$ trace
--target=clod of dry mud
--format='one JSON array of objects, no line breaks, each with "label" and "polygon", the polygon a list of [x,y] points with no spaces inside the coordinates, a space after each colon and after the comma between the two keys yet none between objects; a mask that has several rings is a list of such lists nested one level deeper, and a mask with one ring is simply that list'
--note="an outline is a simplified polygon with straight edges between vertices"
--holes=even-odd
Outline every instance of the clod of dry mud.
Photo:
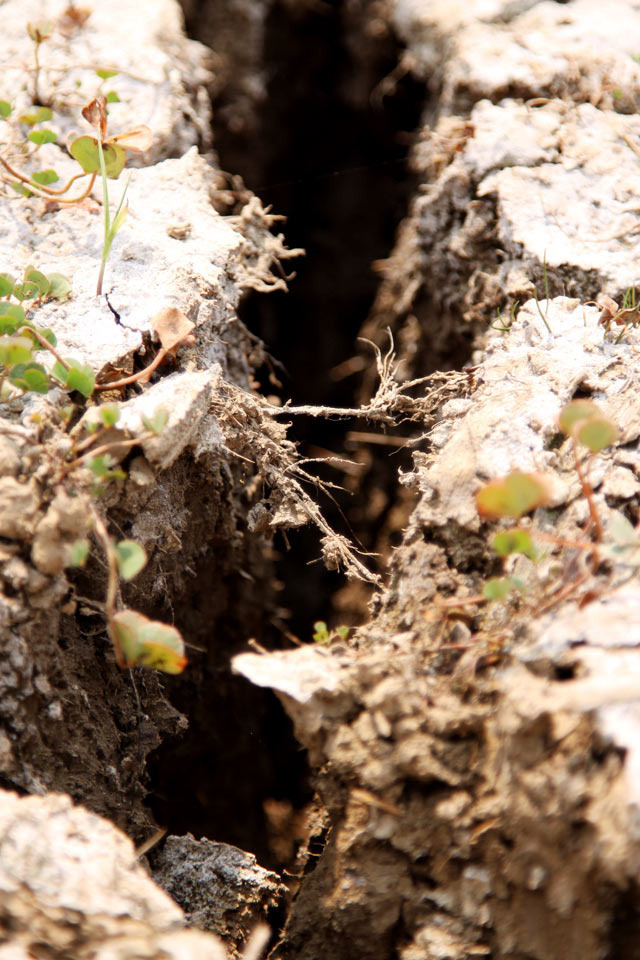
[{"label": "clod of dry mud", "polygon": [[233,951],[243,944],[247,932],[264,920],[267,909],[276,905],[286,892],[277,875],[260,867],[253,856],[228,844],[214,842],[204,839],[197,841],[190,835],[183,837],[168,837],[154,860],[153,879],[184,909],[188,924],[201,930],[214,931],[223,937],[228,948]]},{"label": "clod of dry mud", "polygon": [[[432,453],[416,455],[415,473],[407,477],[419,499],[371,625],[361,630],[355,646],[236,657],[234,667],[255,683],[275,689],[294,721],[297,735],[308,751],[332,824],[325,850],[313,872],[303,881],[278,956],[300,959],[325,955],[369,959],[397,954],[405,960],[485,956],[547,960],[601,957],[626,934],[616,921],[640,872],[639,792],[637,744],[640,718],[637,702],[640,661],[637,638],[628,632],[640,606],[634,555],[592,581],[591,604],[580,611],[570,594],[536,619],[534,608],[500,604],[464,608],[464,598],[477,593],[491,567],[488,530],[478,519],[473,496],[483,482],[515,468],[543,470],[553,478],[553,511],[538,517],[536,526],[569,539],[579,537],[587,517],[568,442],[555,445],[557,413],[578,389],[588,389],[622,432],[617,450],[596,460],[590,473],[605,530],[611,507],[633,502],[639,490],[638,341],[635,331],[621,344],[599,322],[598,309],[563,299],[540,305],[552,334],[533,301],[525,306],[508,335],[493,334],[472,393],[447,402],[431,435]],[[463,613],[448,623],[438,599],[459,596]],[[549,578],[550,557],[532,574],[533,565],[522,575]]]},{"label": "clod of dry mud", "polygon": [[2,940],[10,939],[0,949],[0,956],[22,960],[39,955],[44,946],[48,957],[102,960],[133,960],[140,957],[209,960],[226,960],[227,954],[220,939],[196,930],[184,930],[185,919],[179,907],[152,882],[138,861],[132,842],[105,820],[71,803],[67,797],[56,795],[24,798],[2,791],[0,806],[0,925]]}]

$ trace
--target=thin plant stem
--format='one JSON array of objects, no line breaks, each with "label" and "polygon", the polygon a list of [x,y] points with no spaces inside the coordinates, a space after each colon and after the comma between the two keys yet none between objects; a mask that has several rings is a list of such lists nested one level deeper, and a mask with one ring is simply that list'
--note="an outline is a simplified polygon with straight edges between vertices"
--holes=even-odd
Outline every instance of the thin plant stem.
[{"label": "thin plant stem", "polygon": [[108,241],[110,230],[110,217],[108,187],[106,169],[103,148],[100,135],[97,139],[101,176],[103,184],[104,224],[104,242],[100,269],[98,278],[96,294],[100,296],[102,292],[102,285],[105,267],[109,251]]},{"label": "thin plant stem", "polygon": [[69,370],[70,366],[61,356],[48,340],[38,331],[34,328],[27,326],[23,326],[16,331],[15,336],[26,334],[30,335],[36,338],[43,348],[47,349],[63,367],[64,369]]}]

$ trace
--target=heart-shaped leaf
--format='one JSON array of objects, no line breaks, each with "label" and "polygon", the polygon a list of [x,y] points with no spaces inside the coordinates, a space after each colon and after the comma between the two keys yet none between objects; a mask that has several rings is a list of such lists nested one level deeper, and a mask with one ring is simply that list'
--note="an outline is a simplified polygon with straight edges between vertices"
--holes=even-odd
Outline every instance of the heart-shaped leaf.
[{"label": "heart-shaped leaf", "polygon": [[[101,171],[97,139],[89,136],[82,136],[73,141],[69,148],[70,153],[80,164],[85,173],[93,173]],[[126,159],[125,151],[116,144],[103,144],[103,150],[107,175],[111,179],[117,179],[125,165]]]},{"label": "heart-shaped leaf", "polygon": [[561,430],[569,436],[576,424],[580,421],[602,416],[602,412],[598,406],[592,401],[584,399],[569,402],[561,411],[558,422]]},{"label": "heart-shaped leaf", "polygon": [[168,351],[174,349],[188,338],[195,326],[180,309],[173,307],[168,307],[161,310],[151,318],[151,325],[164,349]]},{"label": "heart-shaped leaf", "polygon": [[58,181],[59,177],[55,170],[49,168],[44,170],[32,173],[31,177],[33,181],[42,185],[48,185]]},{"label": "heart-shaped leaf", "polygon": [[37,283],[30,281],[26,281],[22,283],[16,283],[11,294],[18,300],[22,302],[26,300],[37,299],[40,295],[39,287]]},{"label": "heart-shaped leaf", "polygon": [[574,428],[573,432],[574,438],[585,446],[593,453],[597,453],[610,446],[618,439],[619,432],[616,426],[606,418],[601,416],[590,419],[583,422],[579,422]]},{"label": "heart-shaped leaf", "polygon": [[492,547],[496,553],[501,556],[506,556],[514,554],[522,554],[532,559],[537,558],[537,552],[528,531],[515,528],[516,529],[502,531],[495,535],[492,542]]},{"label": "heart-shaped leaf", "polygon": [[47,129],[32,131],[28,134],[28,139],[36,145],[42,145],[46,143],[53,143],[57,142],[57,135],[54,131]]}]

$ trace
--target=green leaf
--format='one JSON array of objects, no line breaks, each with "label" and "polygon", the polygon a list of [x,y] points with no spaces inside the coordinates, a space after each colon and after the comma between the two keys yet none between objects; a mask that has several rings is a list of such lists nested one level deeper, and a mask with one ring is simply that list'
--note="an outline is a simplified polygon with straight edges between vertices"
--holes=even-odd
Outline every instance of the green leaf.
[{"label": "green leaf", "polygon": [[161,407],[155,411],[152,419],[142,415],[141,420],[144,428],[156,435],[160,434],[168,422],[169,414],[165,408]]},{"label": "green leaf", "polygon": [[22,324],[10,316],[0,315],[0,335],[12,335]]},{"label": "green leaf", "polygon": [[45,186],[59,181],[59,177],[55,170],[49,168],[44,170],[32,173],[30,178],[35,182]]},{"label": "green leaf", "polygon": [[321,644],[325,644],[329,642],[330,638],[326,622],[322,621],[318,621],[313,624],[314,629],[313,638],[314,642]]},{"label": "green leaf", "polygon": [[48,393],[51,386],[48,374],[46,370],[42,365],[35,363],[26,364],[22,363],[14,366],[10,373],[10,381],[16,386],[26,392],[30,391],[35,393],[44,394]]},{"label": "green leaf", "polygon": [[576,440],[583,444],[593,453],[597,453],[610,446],[618,439],[619,432],[616,426],[605,417],[595,417],[584,422],[579,423],[574,429],[573,434]]},{"label": "green leaf", "polygon": [[0,297],[8,297],[11,293],[16,279],[7,273],[0,273]]},{"label": "green leaf", "polygon": [[27,23],[27,31],[30,38],[36,43],[40,43],[49,38],[53,32],[54,26],[52,22],[44,19]]},{"label": "green leaf", "polygon": [[12,111],[11,105],[8,101],[0,100],[0,118],[5,119],[9,117]]},{"label": "green leaf", "polygon": [[[89,136],[82,136],[73,141],[69,148],[70,153],[86,173],[93,173],[100,171],[100,164],[97,140]],[[126,152],[116,144],[105,143],[103,149],[107,176],[112,179],[118,178],[126,162]]]},{"label": "green leaf", "polygon": [[126,609],[117,613],[112,617],[109,625],[117,648],[119,647],[124,658],[124,665],[128,667],[139,666],[158,669],[168,673],[177,674],[183,671],[187,661],[184,651],[184,641],[178,630],[166,624],[150,620],[142,614]]},{"label": "green leaf", "polygon": [[121,102],[120,98],[115,91],[110,91],[105,94],[107,103],[117,103]]},{"label": "green leaf", "polygon": [[65,386],[72,390],[76,390],[84,396],[88,398],[93,392],[95,384],[95,378],[93,372],[89,366],[82,364],[76,360],[67,358],[66,362],[69,364],[69,369],[64,368],[61,363],[57,362],[54,366],[51,374]]},{"label": "green leaf", "polygon": [[123,224],[125,219],[128,212],[128,204],[123,204],[120,208],[115,216],[111,225],[111,233],[113,237],[119,231]]},{"label": "green leaf", "polygon": [[343,641],[347,639],[350,629],[348,626],[342,625],[335,628],[335,632]]},{"label": "green leaf", "polygon": [[[57,343],[57,339],[53,331],[49,328],[37,328],[39,333],[51,346],[56,347]],[[34,339],[34,344],[33,349],[36,350],[44,349],[40,343],[40,342]]]},{"label": "green leaf", "polygon": [[504,599],[516,588],[516,584],[509,577],[502,577],[500,578],[493,578],[487,581],[483,587],[482,594],[487,601],[500,600]]},{"label": "green leaf", "polygon": [[547,503],[550,497],[544,475],[515,471],[505,477],[492,481],[476,493],[476,507],[480,515],[492,519],[503,517],[518,518]]},{"label": "green leaf", "polygon": [[21,306],[4,301],[0,301],[0,323],[4,321],[7,318],[16,323],[16,328],[25,322],[25,311]]},{"label": "green leaf", "polygon": [[48,294],[50,287],[50,281],[46,275],[32,266],[28,266],[25,271],[25,280],[36,285],[38,289],[38,296],[43,297]]},{"label": "green leaf", "polygon": [[118,75],[118,71],[107,69],[100,68],[95,71],[98,77],[104,80],[109,79],[113,77]]},{"label": "green leaf", "polygon": [[114,404],[104,404],[99,407],[99,414],[104,426],[108,428],[115,426],[120,416],[120,410],[118,406]]},{"label": "green leaf", "polygon": [[88,539],[81,539],[74,542],[71,546],[68,565],[74,567],[84,567],[88,558],[90,550],[90,543]]},{"label": "green leaf", "polygon": [[143,569],[147,562],[147,555],[145,550],[140,544],[133,540],[122,540],[116,546],[116,551],[119,574],[123,579],[128,581],[132,579]]},{"label": "green leaf", "polygon": [[50,285],[48,297],[54,299],[61,301],[65,301],[68,297],[71,291],[71,282],[66,276],[57,272],[53,272],[47,275]]},{"label": "green leaf", "polygon": [[46,143],[52,143],[57,142],[57,135],[52,131],[48,129],[42,129],[44,130],[31,131],[28,136],[28,139],[36,145],[42,145]]},{"label": "green leaf", "polygon": [[603,415],[601,410],[594,402],[584,399],[569,402],[561,411],[558,422],[560,428],[565,434],[570,435],[574,427],[579,421],[591,419],[594,417],[600,417]]},{"label": "green leaf", "polygon": [[20,122],[26,125],[31,126],[43,122],[47,122],[51,120],[53,116],[51,109],[46,107],[39,107],[35,113],[22,114],[19,118]]},{"label": "green leaf", "polygon": [[32,352],[31,341],[25,337],[6,336],[0,336],[0,364],[9,367],[15,364],[28,363],[32,360]]},{"label": "green leaf", "polygon": [[530,535],[527,530],[515,529],[500,532],[495,535],[492,542],[492,546],[495,552],[501,556],[507,556],[513,554],[522,554],[527,556],[532,559],[536,559],[537,552]]},{"label": "green leaf", "polygon": [[32,195],[30,190],[22,183],[18,181],[9,181],[9,185],[15,192],[24,197],[29,197]]},{"label": "green leaf", "polygon": [[22,283],[16,283],[13,288],[12,295],[21,302],[26,300],[37,299],[40,295],[39,287],[37,283],[30,281],[26,281]]},{"label": "green leaf", "polygon": [[88,469],[92,471],[96,477],[103,479],[125,479],[126,475],[123,471],[114,467],[115,460],[109,453],[89,458],[86,463]]}]

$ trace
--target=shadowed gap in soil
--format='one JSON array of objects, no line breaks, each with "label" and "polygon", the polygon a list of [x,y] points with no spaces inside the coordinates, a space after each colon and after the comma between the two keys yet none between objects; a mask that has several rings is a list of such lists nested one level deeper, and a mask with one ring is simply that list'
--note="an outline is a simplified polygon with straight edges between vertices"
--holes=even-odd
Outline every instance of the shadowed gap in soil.
[{"label": "shadowed gap in soil", "polygon": [[[346,5],[319,3],[303,17],[292,17],[285,4],[275,3],[266,21],[266,62],[269,95],[259,111],[258,145],[263,163],[256,180],[255,157],[236,167],[250,188],[286,220],[281,228],[290,247],[304,247],[307,255],[291,264],[295,272],[287,293],[248,297],[240,316],[285,367],[281,395],[294,403],[357,407],[360,382],[357,337],[373,303],[378,280],[371,265],[391,252],[397,226],[405,212],[414,185],[407,171],[407,153],[424,103],[425,87],[408,77],[387,88],[385,81],[397,65],[401,52],[389,34],[373,38],[364,21],[350,21]],[[282,555],[278,573],[284,585],[281,601],[288,614],[288,628],[303,640],[309,640],[314,620],[332,620],[332,597],[344,584],[344,579],[323,569],[316,530],[305,528],[275,542]],[[336,494],[337,506],[319,492],[311,490],[334,528],[370,550],[376,544],[376,532],[359,523],[359,477],[367,473],[364,464],[349,473],[318,465],[310,468],[324,479],[351,487],[354,496]],[[306,457],[333,455],[352,460],[354,449],[344,445],[348,431],[368,429],[363,421],[340,422],[305,418],[296,416],[291,433]],[[388,479],[410,466],[409,452],[394,456]],[[216,140],[224,168],[227,134]],[[396,447],[376,447],[376,455],[386,458]],[[353,373],[345,376],[345,368],[353,357]],[[264,393],[275,392],[265,377]]]},{"label": "shadowed gap in soil", "polygon": [[[364,50],[354,48],[341,5],[321,3],[299,16],[282,4],[274,4],[267,19],[264,60],[269,96],[259,110],[259,130],[244,165],[228,128],[214,131],[221,166],[243,176],[250,188],[288,220],[282,228],[290,247],[305,247],[308,256],[296,262],[289,294],[251,295],[243,305],[242,318],[286,369],[282,393],[295,402],[353,406],[359,385],[357,376],[333,378],[330,371],[356,354],[355,340],[372,304],[377,282],[371,264],[389,254],[412,187],[405,163],[412,130],[417,126],[424,97],[424,87],[406,78],[386,96],[380,96],[378,86],[398,63],[399,50],[389,36],[368,40]],[[279,536],[275,547],[282,552],[277,575],[284,585],[280,599],[284,610],[265,612],[261,631],[243,620],[242,585],[229,584],[223,615],[218,609],[219,585],[208,583],[205,560],[181,611],[193,620],[186,633],[197,638],[199,630],[222,624],[205,663],[195,657],[184,679],[174,685],[170,700],[189,717],[190,729],[180,743],[167,744],[156,753],[151,769],[154,814],[174,834],[192,833],[236,844],[255,853],[264,865],[281,866],[268,843],[269,826],[263,812],[264,802],[275,799],[299,808],[309,797],[305,760],[292,735],[290,722],[274,696],[230,675],[228,662],[252,634],[267,645],[282,643],[281,629],[268,626],[270,619],[308,640],[315,619],[331,619],[332,594],[345,583],[342,577],[327,572],[319,560],[319,533],[311,529],[289,535],[290,551]],[[344,451],[345,432],[355,425],[299,419],[290,433],[307,456]],[[335,508],[325,500],[322,506],[333,526],[349,535],[347,497]],[[326,479],[341,482],[342,474],[325,472]],[[392,473],[409,462],[395,457]],[[265,374],[264,393],[274,391]]]}]

